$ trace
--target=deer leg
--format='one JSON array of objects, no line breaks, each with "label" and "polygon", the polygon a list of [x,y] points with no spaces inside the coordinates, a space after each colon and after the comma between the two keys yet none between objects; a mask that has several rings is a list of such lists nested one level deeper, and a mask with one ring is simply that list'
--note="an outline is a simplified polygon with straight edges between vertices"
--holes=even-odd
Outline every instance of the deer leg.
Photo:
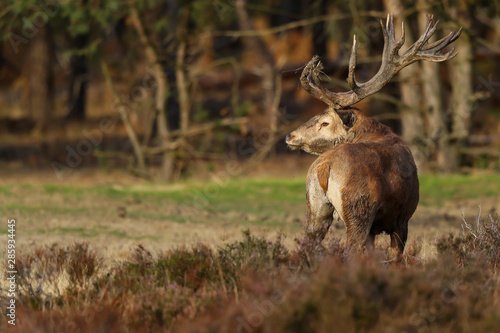
[{"label": "deer leg", "polygon": [[307,236],[312,238],[319,242],[323,240],[333,221],[334,208],[324,193],[319,189],[314,186],[309,186],[307,194],[307,213],[305,227],[305,232]]},{"label": "deer leg", "polygon": [[366,238],[365,246],[369,251],[373,251],[375,247],[375,238],[376,234],[372,232],[371,231],[368,235],[367,240]]},{"label": "deer leg", "polygon": [[334,209],[332,205],[328,203],[322,206],[315,210],[308,210],[307,218],[306,222],[305,229],[307,235],[312,236],[320,243],[325,237],[333,221],[333,215]]},{"label": "deer leg", "polygon": [[370,249],[374,248],[374,244],[375,234],[371,232],[373,222],[376,212],[374,206],[367,195],[360,195],[359,197],[353,198],[349,201],[344,203],[344,214],[343,218],[346,225],[347,239],[349,246],[361,250],[365,245]]},{"label": "deer leg", "polygon": [[395,257],[399,257],[403,254],[405,246],[407,239],[407,235],[408,231],[407,222],[406,223],[402,223],[402,226],[398,230],[393,232],[390,234],[391,242],[391,256]]},{"label": "deer leg", "polygon": [[346,221],[347,238],[347,242],[349,246],[358,250],[360,252],[365,244],[369,249],[373,243],[374,246],[374,241],[375,235],[371,236],[370,232],[371,224],[367,228],[363,222],[354,221]]}]

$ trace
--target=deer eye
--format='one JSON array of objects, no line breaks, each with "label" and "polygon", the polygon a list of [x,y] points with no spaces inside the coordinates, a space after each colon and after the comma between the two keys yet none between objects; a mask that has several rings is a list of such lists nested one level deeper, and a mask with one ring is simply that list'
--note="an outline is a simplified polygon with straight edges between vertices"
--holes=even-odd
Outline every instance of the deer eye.
[{"label": "deer eye", "polygon": [[321,125],[321,127],[325,127],[329,125],[329,123],[325,122],[324,121]]}]

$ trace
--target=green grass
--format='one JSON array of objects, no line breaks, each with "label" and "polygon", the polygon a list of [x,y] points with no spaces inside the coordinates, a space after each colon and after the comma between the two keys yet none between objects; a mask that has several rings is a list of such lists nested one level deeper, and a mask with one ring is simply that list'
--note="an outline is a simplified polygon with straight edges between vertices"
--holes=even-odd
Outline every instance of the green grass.
[{"label": "green grass", "polygon": [[0,186],[0,194],[5,195],[9,195],[11,194],[10,190],[8,186]]},{"label": "green grass", "polygon": [[[146,198],[173,199],[181,203],[192,201],[194,197],[199,198],[204,201],[211,203],[221,200],[235,202],[250,199],[257,199],[262,196],[277,201],[286,201],[299,202],[304,198],[305,184],[305,179],[248,179],[236,178],[226,183],[219,184],[215,182],[198,183],[188,182],[183,183],[182,189],[175,189],[155,190],[152,185],[150,190],[128,188],[126,187],[120,188],[109,186],[99,186],[89,189],[84,189],[92,192],[113,197],[119,197],[134,196],[140,198]],[[76,193],[80,190],[74,188],[70,189],[58,190],[51,188],[49,191],[63,193]]]},{"label": "green grass", "polygon": [[[235,178],[219,184],[215,182],[197,183],[190,181],[183,182],[170,186],[166,184],[143,183],[141,187],[101,185],[92,187],[80,186],[66,186],[55,184],[46,184],[41,187],[29,184],[18,184],[14,190],[4,186],[0,187],[0,197],[25,197],[35,193],[43,197],[61,194],[63,203],[51,202],[43,205],[39,203],[6,203],[0,207],[0,213],[5,215],[15,213],[31,214],[84,215],[91,209],[84,205],[86,198],[91,197],[91,201],[101,200],[109,202],[108,206],[95,209],[108,210],[115,210],[117,205],[126,205],[130,218],[169,219],[183,223],[184,219],[171,212],[163,211],[162,207],[171,207],[175,205],[216,213],[236,212],[261,216],[285,214],[291,207],[305,207],[305,176],[304,178],[274,179],[259,178],[255,179]],[[498,196],[500,191],[500,174],[471,176],[465,175],[420,175],[420,204],[428,206],[438,206],[448,201]],[[281,224],[272,216],[267,220],[250,222],[258,225]],[[127,207],[135,202],[139,205]],[[145,208],[141,205],[145,203],[149,204]]]},{"label": "green grass", "polygon": [[420,176],[420,190],[421,198],[420,203],[427,206],[432,206],[441,205],[443,202],[464,199],[474,199],[484,197],[492,197],[500,195],[500,174],[492,175],[480,175],[476,176],[460,175],[424,175]]}]

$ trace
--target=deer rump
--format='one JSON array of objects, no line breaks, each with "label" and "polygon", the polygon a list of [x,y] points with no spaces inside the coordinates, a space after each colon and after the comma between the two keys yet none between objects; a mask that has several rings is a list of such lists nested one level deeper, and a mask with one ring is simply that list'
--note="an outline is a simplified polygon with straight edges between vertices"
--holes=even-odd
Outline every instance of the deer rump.
[{"label": "deer rump", "polygon": [[357,56],[356,38],[354,40],[349,65],[349,74],[347,80],[351,90],[347,92],[336,93],[323,88],[319,76],[323,67],[317,56],[313,57],[303,70],[300,80],[303,88],[313,96],[329,105],[326,112],[314,117],[287,136],[286,141],[291,150],[300,149],[320,156],[310,167],[307,177],[307,213],[305,226],[307,234],[320,241],[324,238],[333,220],[333,216],[336,212],[346,225],[348,243],[352,246],[374,248],[375,235],[385,232],[391,236],[391,249],[398,255],[402,255],[407,240],[408,222],[416,209],[419,199],[419,186],[416,166],[409,148],[389,128],[366,116],[361,111],[349,107],[378,91],[401,69],[419,60],[441,62],[456,56],[454,49],[442,54],[442,50],[460,36],[461,30],[453,31],[436,42],[427,43],[437,28],[438,21],[434,25],[432,16],[428,16],[426,29],[419,39],[400,56],[399,52],[405,41],[404,24],[401,37],[396,41],[392,14],[388,16],[385,24],[381,21],[384,40],[384,47],[381,66],[377,74],[365,83],[359,83],[354,76]]}]

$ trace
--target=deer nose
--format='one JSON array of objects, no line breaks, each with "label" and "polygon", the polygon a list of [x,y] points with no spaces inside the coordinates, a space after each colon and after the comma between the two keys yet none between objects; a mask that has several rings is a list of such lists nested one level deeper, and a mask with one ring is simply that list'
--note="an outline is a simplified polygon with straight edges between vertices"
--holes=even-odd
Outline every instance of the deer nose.
[{"label": "deer nose", "polygon": [[296,137],[292,134],[288,134],[286,137],[286,142],[288,142],[295,138]]}]

